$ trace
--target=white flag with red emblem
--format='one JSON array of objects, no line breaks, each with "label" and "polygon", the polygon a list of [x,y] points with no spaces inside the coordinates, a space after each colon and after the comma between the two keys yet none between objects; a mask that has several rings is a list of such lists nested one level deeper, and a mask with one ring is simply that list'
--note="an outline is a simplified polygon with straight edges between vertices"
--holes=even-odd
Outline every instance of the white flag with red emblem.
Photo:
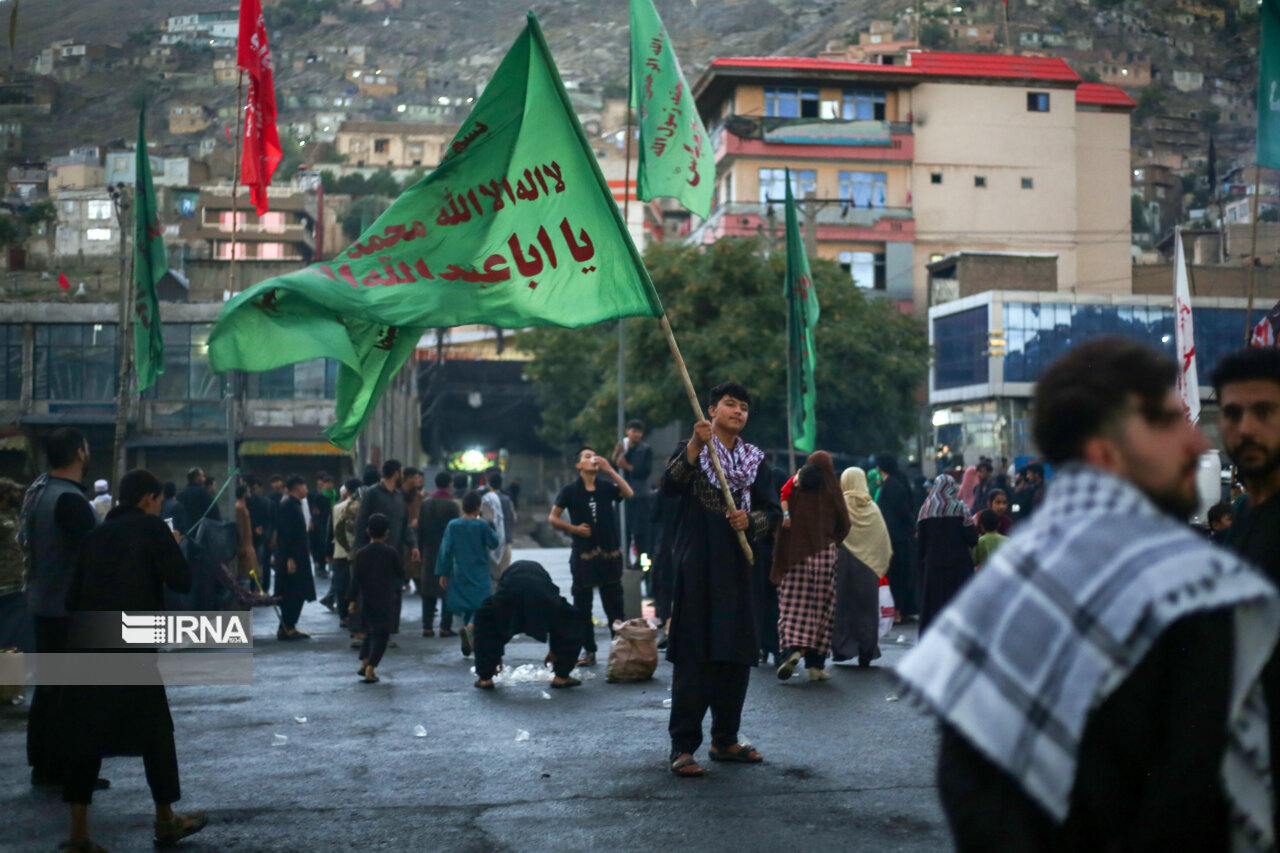
[{"label": "white flag with red emblem", "polygon": [[1200,415],[1199,385],[1196,362],[1193,315],[1189,291],[1189,284],[1180,228],[1175,230],[1175,346],[1178,366],[1177,391],[1185,412],[1192,423],[1196,423]]}]

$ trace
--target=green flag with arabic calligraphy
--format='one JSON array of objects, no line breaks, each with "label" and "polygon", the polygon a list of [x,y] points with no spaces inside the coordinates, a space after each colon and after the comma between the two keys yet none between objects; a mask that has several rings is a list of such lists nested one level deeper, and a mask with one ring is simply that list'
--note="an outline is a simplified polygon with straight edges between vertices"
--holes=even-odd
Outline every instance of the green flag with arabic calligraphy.
[{"label": "green flag with arabic calligraphy", "polygon": [[714,154],[688,85],[673,49],[670,37],[651,0],[630,0],[631,75],[631,100],[639,115],[639,154],[637,170],[638,199],[646,201],[659,197],[674,197],[692,212],[705,219],[710,214],[715,178]]},{"label": "green flag with arabic calligraphy", "polygon": [[157,289],[158,282],[167,272],[167,256],[163,240],[163,231],[159,223],[148,150],[145,137],[145,106],[140,113],[135,169],[135,196],[134,200],[135,222],[133,279],[135,289],[133,322],[136,370],[140,392],[152,386],[159,375],[164,373],[164,350]]},{"label": "green flag with arabic calligraphy", "polygon": [[227,302],[209,339],[212,368],[261,371],[325,356],[340,361],[335,421],[325,432],[335,446],[351,447],[388,383],[414,350],[424,329],[471,324],[516,328],[543,325],[578,327],[624,317],[660,317],[663,309],[574,112],[533,13],[450,146],[440,167],[402,194],[352,246],[331,260],[261,282]]},{"label": "green flag with arabic calligraphy", "polygon": [[1259,77],[1258,81],[1256,155],[1258,165],[1264,168],[1280,169],[1280,0],[1262,0],[1259,9],[1260,18]]},{"label": "green flag with arabic calligraphy", "polygon": [[816,363],[815,329],[819,316],[819,305],[798,223],[789,167],[786,172],[785,218],[787,258],[784,289],[789,317],[788,364],[789,414],[795,448],[808,453],[814,452],[816,447],[816,393],[814,376]]}]

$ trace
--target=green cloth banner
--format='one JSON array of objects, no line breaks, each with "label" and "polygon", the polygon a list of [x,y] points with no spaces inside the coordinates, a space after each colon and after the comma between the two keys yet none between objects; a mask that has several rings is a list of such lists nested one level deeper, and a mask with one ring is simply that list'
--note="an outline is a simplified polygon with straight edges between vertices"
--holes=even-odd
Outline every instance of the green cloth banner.
[{"label": "green cloth banner", "polygon": [[637,187],[639,200],[648,201],[657,197],[671,197],[681,202],[687,209],[705,219],[710,213],[716,175],[713,151],[686,80],[681,70],[669,36],[651,0],[630,0],[631,71],[631,103],[639,112],[640,147],[637,170]]},{"label": "green cloth banner", "polygon": [[389,382],[414,350],[424,329],[476,323],[514,329],[546,324],[577,328],[616,318],[662,316],[662,306],[573,110],[533,13],[435,171],[402,194],[351,247],[332,260],[262,282],[227,303],[209,339],[213,369],[262,371],[323,356],[340,360],[335,421],[325,432],[334,445],[350,449]]},{"label": "green cloth banner", "polygon": [[1257,137],[1257,164],[1264,168],[1280,169],[1280,0],[1263,0],[1259,9],[1261,20],[1261,39],[1259,53],[1259,72],[1257,114],[1258,118]]},{"label": "green cloth banner", "polygon": [[795,448],[808,453],[816,450],[816,393],[814,376],[816,360],[815,331],[820,312],[819,305],[798,223],[789,167],[785,174],[786,181],[785,212],[787,258],[784,290],[789,312],[788,373],[789,398],[788,411]]},{"label": "green cloth banner", "polygon": [[133,278],[134,288],[134,333],[135,363],[139,393],[154,385],[157,377],[164,372],[164,349],[159,304],[156,287],[168,268],[162,228],[159,223],[148,150],[145,137],[145,105],[140,113],[135,170],[135,192],[134,203],[135,221]]}]

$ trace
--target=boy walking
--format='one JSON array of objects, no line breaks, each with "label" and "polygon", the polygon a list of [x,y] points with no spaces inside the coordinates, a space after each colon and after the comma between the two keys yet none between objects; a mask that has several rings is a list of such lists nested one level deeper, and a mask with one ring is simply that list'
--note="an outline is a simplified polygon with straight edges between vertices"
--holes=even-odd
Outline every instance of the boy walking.
[{"label": "boy walking", "polygon": [[489,570],[489,552],[499,546],[499,539],[493,527],[480,517],[481,497],[476,491],[470,491],[464,496],[462,504],[463,517],[450,521],[446,528],[436,565],[435,573],[445,594],[445,609],[449,612],[461,616],[462,626],[460,630],[461,650],[464,658],[472,654],[472,638],[471,623],[474,613],[491,594],[492,588]]},{"label": "boy walking", "polygon": [[379,681],[375,671],[385,653],[393,625],[394,610],[399,604],[399,591],[404,579],[404,570],[399,552],[387,543],[390,527],[389,519],[381,513],[370,515],[367,532],[369,544],[357,551],[352,572],[349,609],[350,613],[360,612],[365,635],[360,650],[360,674],[364,683],[375,683]]}]

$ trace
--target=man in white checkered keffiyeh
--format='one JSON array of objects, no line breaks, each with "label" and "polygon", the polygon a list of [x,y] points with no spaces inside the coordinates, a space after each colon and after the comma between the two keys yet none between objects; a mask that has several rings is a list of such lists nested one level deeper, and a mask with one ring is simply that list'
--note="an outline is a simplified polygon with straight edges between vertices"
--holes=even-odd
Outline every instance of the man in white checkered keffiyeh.
[{"label": "man in white checkered keffiyeh", "polygon": [[1060,472],[1041,507],[939,616],[930,631],[897,669],[909,697],[942,720],[939,791],[960,851],[1193,850],[1267,851],[1276,849],[1267,711],[1259,677],[1280,632],[1280,595],[1259,571],[1199,536],[1182,521],[1196,507],[1195,471],[1208,442],[1184,417],[1173,389],[1176,366],[1162,355],[1125,338],[1090,341],[1057,361],[1040,378],[1033,401],[1036,443]]}]

